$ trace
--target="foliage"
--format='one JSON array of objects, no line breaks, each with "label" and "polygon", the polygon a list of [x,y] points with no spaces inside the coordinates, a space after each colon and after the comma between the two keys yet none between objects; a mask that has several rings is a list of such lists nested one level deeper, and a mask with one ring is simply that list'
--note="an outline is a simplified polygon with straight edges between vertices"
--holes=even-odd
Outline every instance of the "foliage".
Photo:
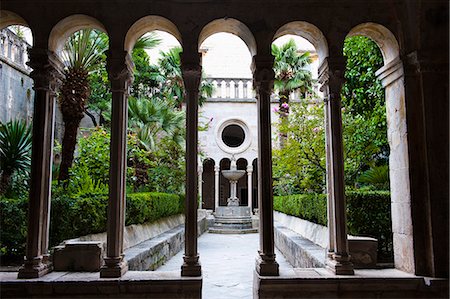
[{"label": "foliage", "polygon": [[273,150],[273,165],[274,193],[277,195],[286,195],[300,193],[316,192],[320,193],[324,191],[325,183],[325,144],[323,103],[307,99],[303,99],[298,103],[291,105],[291,112],[288,117],[288,121],[279,124],[279,131],[286,134],[287,138],[284,143],[283,147]]},{"label": "foliage", "polygon": [[130,98],[128,107],[129,117],[129,125],[138,138],[140,146],[148,151],[154,150],[161,139],[165,137],[170,137],[182,147],[184,141],[185,113],[174,109],[161,100],[153,98],[147,99],[143,98],[139,99],[134,98]]},{"label": "foliage", "polygon": [[319,224],[326,226],[327,224],[327,198],[325,194],[312,193],[308,194],[297,194],[285,196],[274,196],[274,210],[310,221]]},{"label": "foliage", "polygon": [[280,98],[280,111],[287,113],[289,112],[289,106],[283,105],[283,103],[288,103],[290,94],[293,92],[299,90],[303,98],[307,92],[312,92],[312,85],[313,81],[311,72],[305,69],[306,66],[312,62],[309,52],[301,54],[298,51],[297,45],[293,39],[291,39],[287,42],[279,47],[272,43],[272,54],[275,58],[274,67],[275,74],[274,89],[277,91]]},{"label": "foliage", "polygon": [[70,170],[71,176],[71,185],[77,185],[77,181],[83,181],[83,176],[88,176],[92,181],[107,185],[109,180],[110,149],[110,133],[102,128],[95,128],[88,130],[86,135],[79,139],[78,154],[73,166]]},{"label": "foliage", "polygon": [[383,165],[387,165],[389,153],[389,146],[387,140],[387,127],[385,101],[384,90],[375,73],[383,64],[382,54],[377,45],[371,39],[357,36],[345,39],[344,54],[347,58],[347,63],[345,75],[346,82],[343,87],[342,92],[344,143],[344,153],[346,157],[345,174],[346,185],[354,186],[356,179],[367,169]]},{"label": "foliage", "polygon": [[[107,223],[107,211],[108,195],[101,193],[79,194],[70,194],[60,187],[55,187],[51,205],[50,234],[50,246],[54,246],[65,240],[89,234],[105,232]],[[27,224],[28,199],[14,199],[0,198],[0,223],[2,230],[0,237],[0,250],[1,256],[16,257],[22,257],[25,252]],[[126,225],[150,222],[169,216],[182,213],[184,209],[184,197],[172,194],[153,193],[127,194],[127,204]]]},{"label": "foliage", "polygon": [[389,170],[388,165],[380,165],[382,166],[377,166],[363,172],[361,176],[359,176],[357,181],[362,184],[373,188],[376,190],[389,190]]},{"label": "foliage", "polygon": [[11,199],[0,197],[0,225],[1,229],[0,240],[0,255],[3,256],[7,255],[8,256],[18,258],[24,255],[26,245],[27,219],[28,202],[26,198],[15,199]]},{"label": "foliage", "polygon": [[0,124],[0,195],[5,194],[11,186],[14,174],[18,174],[27,177],[28,175],[31,164],[31,150],[32,146],[31,139],[31,127],[27,125],[24,121],[15,120],[4,124]]},{"label": "foliage", "polygon": [[[381,260],[392,259],[392,249],[393,251],[390,204],[390,193],[385,191],[353,191],[346,192],[347,208],[347,217],[348,233],[352,235],[369,236],[378,239],[378,250]],[[274,197],[274,210],[319,224],[327,226],[327,200],[325,194],[316,194],[300,194],[285,196],[278,196]]]}]

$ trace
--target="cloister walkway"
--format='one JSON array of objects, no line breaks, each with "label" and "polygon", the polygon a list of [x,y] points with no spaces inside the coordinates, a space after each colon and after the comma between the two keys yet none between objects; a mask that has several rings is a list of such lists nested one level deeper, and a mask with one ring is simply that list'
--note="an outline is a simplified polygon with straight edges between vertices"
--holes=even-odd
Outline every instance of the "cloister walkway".
[{"label": "cloister walkway", "polygon": [[[252,299],[253,272],[255,268],[255,260],[259,244],[259,234],[243,234],[229,235],[205,233],[198,240],[198,249],[202,266],[203,282],[203,298],[208,299],[223,299],[233,298]],[[184,251],[182,250],[165,264],[156,271],[179,271]],[[282,254],[276,249],[277,261],[280,266],[280,272],[287,275],[294,274],[292,265],[288,263]]]}]

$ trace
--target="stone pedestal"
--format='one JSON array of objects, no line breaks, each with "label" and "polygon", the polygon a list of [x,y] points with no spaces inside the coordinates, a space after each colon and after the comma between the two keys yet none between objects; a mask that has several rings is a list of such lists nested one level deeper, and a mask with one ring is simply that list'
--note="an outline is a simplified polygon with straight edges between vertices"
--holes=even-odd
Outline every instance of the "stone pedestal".
[{"label": "stone pedestal", "polygon": [[228,206],[224,207],[217,207],[215,215],[215,222],[213,227],[209,229],[209,232],[214,233],[231,234],[235,234],[256,233],[257,229],[252,227],[252,216],[251,209],[246,206]]}]

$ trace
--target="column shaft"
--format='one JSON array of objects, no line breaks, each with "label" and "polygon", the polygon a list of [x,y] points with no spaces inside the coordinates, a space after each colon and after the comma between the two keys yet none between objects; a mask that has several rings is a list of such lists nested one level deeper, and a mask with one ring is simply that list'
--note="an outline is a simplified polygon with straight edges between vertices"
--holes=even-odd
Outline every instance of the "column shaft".
[{"label": "column shaft", "polygon": [[202,206],[203,202],[202,190],[203,182],[202,176],[203,170],[203,166],[200,164],[198,168],[198,191],[199,197],[199,209],[201,209],[204,207]]},{"label": "column shaft", "polygon": [[214,191],[215,197],[215,211],[218,206],[219,208],[219,180],[220,170],[220,166],[216,165],[214,168],[215,174],[215,187]]},{"label": "column shaft", "polygon": [[30,57],[29,65],[33,68],[31,75],[34,81],[35,96],[34,105],[32,144],[31,183],[30,189],[29,198],[28,228],[27,235],[27,245],[26,254],[23,267],[19,268],[18,278],[37,278],[51,271],[51,265],[47,263],[43,263],[43,254],[47,254],[48,248],[48,240],[49,214],[51,190],[51,172],[53,137],[55,94],[55,90],[62,76],[62,65],[56,57],[51,53],[44,49],[32,49],[29,51]]},{"label": "column shaft", "polygon": [[123,236],[125,224],[125,201],[126,185],[125,181],[126,173],[126,155],[128,108],[128,97],[127,90],[132,78],[132,64],[128,57],[126,52],[116,52],[110,51],[108,58],[108,72],[111,83],[112,99],[112,109],[110,157],[110,169],[109,192],[108,211],[107,234],[107,255],[105,258],[105,265],[101,268],[100,277],[120,277],[129,269],[123,258]]},{"label": "column shaft", "polygon": [[337,274],[348,275],[354,274],[353,265],[350,261],[350,257],[348,247],[346,218],[346,207],[344,173],[343,145],[342,136],[342,122],[340,93],[343,82],[344,61],[342,56],[330,62],[328,58],[328,76],[327,80],[328,96],[327,105],[329,125],[329,147],[331,147],[330,163],[329,163],[331,175],[328,177],[332,179],[330,189],[332,193],[332,202],[329,207],[333,209],[333,222],[334,226],[332,231],[334,234],[334,252],[332,256],[333,260],[328,260],[328,267]]},{"label": "column shaft", "polygon": [[273,213],[273,197],[272,174],[271,118],[270,99],[275,75],[273,69],[274,56],[257,56],[253,57],[252,69],[253,69],[254,86],[256,90],[258,113],[258,187],[259,212],[260,220],[259,222],[260,242],[260,248],[256,263],[256,270],[260,275],[269,276],[279,275],[278,264],[275,259]]},{"label": "column shaft", "polygon": [[248,206],[250,209],[251,212],[252,210],[252,175],[253,169],[252,165],[249,165],[247,168],[247,176],[248,194]]},{"label": "column shaft", "polygon": [[184,262],[181,268],[181,276],[201,276],[201,265],[200,267],[197,245],[197,196],[198,194],[197,179],[198,143],[198,102],[199,88],[201,77],[201,69],[198,52],[195,57],[189,57],[183,52],[182,59],[182,70],[185,89],[186,109],[186,186],[185,219],[185,247]]}]

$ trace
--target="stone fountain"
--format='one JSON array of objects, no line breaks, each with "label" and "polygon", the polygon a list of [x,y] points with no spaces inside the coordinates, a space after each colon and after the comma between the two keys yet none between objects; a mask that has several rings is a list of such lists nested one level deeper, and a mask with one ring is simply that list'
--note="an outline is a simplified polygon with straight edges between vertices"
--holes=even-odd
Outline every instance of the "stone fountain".
[{"label": "stone fountain", "polygon": [[257,229],[252,227],[252,217],[251,208],[247,206],[239,206],[240,201],[237,195],[237,183],[240,178],[245,175],[246,171],[237,169],[236,160],[233,154],[231,161],[230,170],[222,170],[222,175],[230,181],[230,196],[227,200],[227,206],[220,206],[216,208],[214,226],[209,229],[209,232],[216,233],[230,234],[239,233],[253,233],[257,232]]}]

